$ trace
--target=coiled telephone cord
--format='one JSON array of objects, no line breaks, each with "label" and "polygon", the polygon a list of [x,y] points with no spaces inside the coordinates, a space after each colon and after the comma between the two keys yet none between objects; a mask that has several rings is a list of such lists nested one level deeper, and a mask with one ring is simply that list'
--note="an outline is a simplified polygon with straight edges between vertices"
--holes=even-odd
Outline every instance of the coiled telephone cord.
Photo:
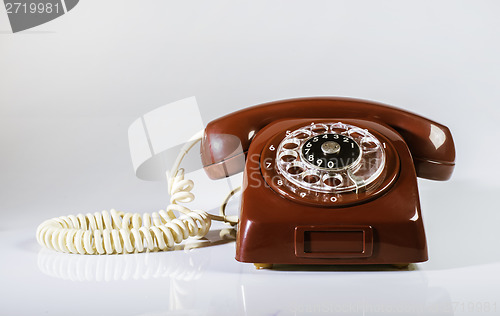
[{"label": "coiled telephone cord", "polygon": [[[194,185],[194,181],[184,178],[184,169],[180,168],[180,164],[185,156],[193,146],[201,140],[203,131],[200,131],[187,143],[182,148],[171,171],[167,176],[169,193],[171,197],[170,202],[166,210],[145,214],[119,212],[113,209],[109,211],[57,217],[46,221],[39,225],[36,235],[37,241],[43,246],[60,252],[80,254],[118,254],[149,251],[168,250],[177,244],[190,237],[200,238],[206,235],[210,229],[211,220],[223,221],[232,225],[236,224],[238,220],[237,216],[225,216],[225,209],[227,201],[241,188],[237,188],[229,193],[220,209],[220,215],[215,215],[199,210],[192,210],[178,203],[187,203],[193,201],[195,197],[191,191]],[[183,214],[179,217],[175,217],[174,210]]]}]

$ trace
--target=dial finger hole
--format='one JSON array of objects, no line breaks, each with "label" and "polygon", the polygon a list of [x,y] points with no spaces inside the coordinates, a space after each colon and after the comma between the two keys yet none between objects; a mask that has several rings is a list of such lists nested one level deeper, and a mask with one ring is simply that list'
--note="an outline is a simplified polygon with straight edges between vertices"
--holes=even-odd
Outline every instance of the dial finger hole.
[{"label": "dial finger hole", "polygon": [[341,185],[343,181],[341,176],[337,174],[335,175],[325,175],[323,178],[323,182],[326,186],[334,188],[337,187]]},{"label": "dial finger hole", "polygon": [[336,127],[332,127],[331,131],[333,132],[331,133],[337,134],[341,134],[346,132],[347,130],[344,128]]},{"label": "dial finger hole", "polygon": [[287,171],[289,174],[296,175],[301,174],[305,169],[299,164],[295,163],[288,166]]},{"label": "dial finger hole", "polygon": [[290,150],[298,148],[300,143],[299,140],[293,139],[287,141],[283,144],[283,148],[286,149]]},{"label": "dial finger hole", "polygon": [[364,149],[368,149],[368,150],[377,148],[377,146],[376,142],[368,138],[366,138],[362,140],[361,144]]},{"label": "dial finger hole", "polygon": [[302,178],[303,181],[309,184],[315,184],[319,182],[320,180],[320,176],[314,173],[310,172],[306,173],[305,173]]},{"label": "dial finger hole", "polygon": [[365,137],[365,134],[361,131],[358,129],[353,129],[355,130],[350,130],[348,134],[349,134],[350,137],[355,138],[361,138]]},{"label": "dial finger hole", "polygon": [[348,128],[348,127],[341,123],[336,123],[330,126],[331,132],[337,134],[341,134],[347,132]]},{"label": "dial finger hole", "polygon": [[296,136],[295,134],[295,138],[300,139],[298,140],[302,140],[310,137],[310,133],[302,132],[298,133]]},{"label": "dial finger hole", "polygon": [[284,162],[292,162],[296,160],[298,156],[299,155],[295,152],[290,150],[287,150],[280,154],[279,159]]},{"label": "dial finger hole", "polygon": [[327,132],[328,131],[328,127],[327,126],[322,124],[317,124],[319,125],[314,125],[311,127],[311,131],[314,133],[319,134],[323,134]]}]

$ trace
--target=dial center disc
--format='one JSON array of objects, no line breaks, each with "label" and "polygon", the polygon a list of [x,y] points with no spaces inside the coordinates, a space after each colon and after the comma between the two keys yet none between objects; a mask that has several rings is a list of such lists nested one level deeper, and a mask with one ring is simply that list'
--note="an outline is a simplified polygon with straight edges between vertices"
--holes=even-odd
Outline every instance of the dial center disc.
[{"label": "dial center disc", "polygon": [[302,147],[301,152],[306,162],[318,168],[327,169],[342,169],[351,165],[357,161],[361,153],[360,147],[351,137],[339,134],[327,133],[312,137],[305,142]]},{"label": "dial center disc", "polygon": [[335,154],[339,152],[341,148],[339,144],[336,142],[330,141],[326,141],[328,142],[324,142],[321,146],[323,153],[328,154]]}]

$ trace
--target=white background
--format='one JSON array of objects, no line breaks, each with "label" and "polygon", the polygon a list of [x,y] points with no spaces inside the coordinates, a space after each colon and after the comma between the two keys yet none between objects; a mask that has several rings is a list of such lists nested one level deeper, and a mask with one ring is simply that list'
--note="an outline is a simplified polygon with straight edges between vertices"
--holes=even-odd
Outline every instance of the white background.
[{"label": "white background", "polygon": [[[0,249],[0,309],[3,314],[88,314],[98,312],[154,315],[247,314],[300,315],[305,314],[396,315],[492,315],[500,313],[500,264],[498,196],[498,124],[500,97],[500,3],[495,1],[319,1],[108,1],[84,0],[65,16],[33,29],[12,35],[5,10],[0,8]],[[341,268],[257,271],[252,266],[234,261],[234,242],[190,251],[103,257],[73,256],[41,251],[34,238],[36,226],[46,218],[80,212],[91,212],[112,208],[142,212],[166,207],[166,183],[141,181],[134,176],[128,151],[127,128],[133,120],[157,107],[195,94],[205,122],[243,107],[284,98],[325,95],[346,96],[373,100],[405,108],[449,126],[457,146],[457,167],[450,182],[419,181],[423,214],[427,232],[430,260],[400,272],[387,268]],[[196,178],[197,205],[216,205],[226,193],[199,174]],[[208,238],[218,239],[215,231]]]}]

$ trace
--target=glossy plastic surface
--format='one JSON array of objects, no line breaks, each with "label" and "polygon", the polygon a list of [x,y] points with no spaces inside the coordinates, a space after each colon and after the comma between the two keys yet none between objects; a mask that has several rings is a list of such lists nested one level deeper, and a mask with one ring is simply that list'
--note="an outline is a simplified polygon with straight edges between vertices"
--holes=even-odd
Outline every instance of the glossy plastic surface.
[{"label": "glossy plastic surface", "polygon": [[374,120],[388,125],[397,131],[404,139],[411,152],[417,175],[424,178],[435,180],[448,180],[453,171],[455,162],[455,150],[451,133],[447,127],[433,121],[412,113],[386,105],[374,102],[354,99],[331,97],[318,97],[277,101],[247,108],[227,115],[211,122],[207,125],[201,147],[201,155],[203,164],[208,175],[213,179],[217,179],[243,171],[244,167],[244,156],[248,150],[253,137],[265,126],[276,120],[286,118],[328,118],[332,117],[343,118],[357,118]]}]

